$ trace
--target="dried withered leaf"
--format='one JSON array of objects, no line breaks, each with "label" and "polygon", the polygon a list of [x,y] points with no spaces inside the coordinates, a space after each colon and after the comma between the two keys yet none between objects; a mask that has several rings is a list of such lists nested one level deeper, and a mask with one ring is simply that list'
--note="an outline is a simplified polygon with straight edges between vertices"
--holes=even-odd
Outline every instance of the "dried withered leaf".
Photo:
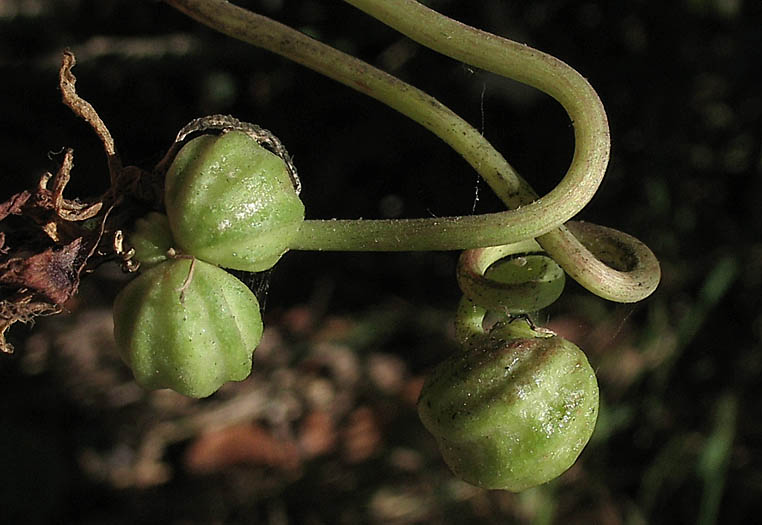
[{"label": "dried withered leaf", "polygon": [[93,217],[99,212],[102,207],[103,203],[99,201],[94,203],[83,203],[76,199],[74,200],[65,199],[63,195],[64,190],[70,179],[73,166],[73,149],[67,148],[61,165],[57,173],[53,179],[53,189],[48,191],[47,184],[50,177],[47,174],[41,178],[38,192],[40,198],[44,195],[51,200],[53,209],[59,218],[68,221],[79,221],[86,220]]},{"label": "dried withered leaf", "polygon": [[28,293],[14,298],[15,300],[11,301],[5,300],[0,300],[0,353],[11,354],[15,351],[12,345],[5,340],[5,333],[10,326],[19,321],[24,323],[31,322],[35,316],[47,315],[60,312],[60,308],[55,305],[40,301],[34,301],[32,295]]},{"label": "dried withered leaf", "polygon": [[[50,210],[56,215],[50,219],[55,221],[59,219],[72,222],[83,221],[96,216],[103,206],[103,201],[89,202],[81,202],[77,199],[72,200],[64,198],[63,193],[71,177],[71,171],[73,167],[73,152],[72,148],[66,148],[60,168],[54,176],[49,173],[43,174],[39,181],[33,204],[42,210]],[[53,189],[47,187],[52,180]]]},{"label": "dried withered leaf", "polygon": [[50,248],[42,252],[26,258],[14,258],[0,265],[0,285],[4,285],[30,289],[38,293],[52,303],[60,305],[67,301],[76,291],[79,283],[79,275],[91,251],[91,247],[85,245],[81,236],[59,250]]},{"label": "dried withered leaf", "polygon": [[[14,195],[0,205],[0,223],[10,216],[17,216],[12,221],[4,222],[0,234],[0,352],[12,353],[12,346],[5,341],[5,331],[16,322],[29,322],[36,316],[60,312],[64,303],[77,292],[81,274],[87,265],[93,267],[114,257],[108,245],[98,250],[101,240],[120,228],[120,223],[130,217],[130,210],[122,210],[109,220],[110,212],[129,195],[140,198],[145,194],[153,203],[160,202],[160,194],[154,190],[154,181],[145,179],[146,172],[134,167],[123,168],[110,133],[92,105],[78,95],[75,88],[76,79],[71,70],[75,63],[74,54],[65,50],[59,74],[59,85],[63,102],[77,115],[87,121],[101,140],[107,156],[111,185],[110,189],[98,198],[86,200],[64,198],[64,191],[70,179],[73,166],[73,149],[66,148],[58,172],[43,174],[35,188]],[[92,219],[100,218],[100,231],[94,231]]]},{"label": "dried withered leaf", "polygon": [[62,65],[59,75],[59,88],[62,94],[62,100],[73,112],[88,122],[101,140],[107,155],[111,158],[116,156],[116,150],[112,136],[100,117],[90,103],[83,99],[77,94],[75,86],[76,82],[76,78],[71,71],[76,63],[75,55],[70,51],[66,49],[63,54]]}]

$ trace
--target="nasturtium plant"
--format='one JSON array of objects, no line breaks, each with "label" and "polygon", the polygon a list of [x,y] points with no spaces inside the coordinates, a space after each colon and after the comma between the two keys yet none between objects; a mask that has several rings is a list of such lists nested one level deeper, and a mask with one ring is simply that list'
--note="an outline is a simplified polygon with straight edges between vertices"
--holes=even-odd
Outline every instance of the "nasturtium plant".
[{"label": "nasturtium plant", "polygon": [[[98,204],[85,208],[61,197],[72,164],[70,151],[57,177],[53,194],[46,186],[49,174],[41,180],[42,203],[46,218],[53,207],[59,220],[82,221],[88,235],[94,231],[88,220],[96,214],[148,198],[153,209],[165,204],[166,216],[154,212],[137,221],[126,242],[135,252],[123,250],[121,228],[132,210],[103,216],[96,246],[113,234],[113,251],[127,262],[132,254],[143,272],[120,292],[114,304],[115,337],[120,352],[140,384],[149,389],[168,388],[191,397],[208,397],[225,382],[242,380],[250,374],[253,353],[263,333],[257,297],[223,268],[254,272],[271,269],[288,249],[361,251],[466,250],[459,261],[458,281],[464,294],[456,319],[456,335],[465,349],[438,366],[423,387],[418,404],[419,417],[435,437],[447,464],[461,478],[479,487],[519,491],[552,480],[572,465],[592,435],[598,410],[598,389],[594,373],[582,350],[562,338],[521,319],[555,301],[563,289],[566,273],[596,295],[619,302],[637,302],[653,292],[661,278],[658,262],[649,248],[627,234],[589,223],[569,222],[594,195],[606,170],[610,146],[608,122],[600,99],[584,77],[562,62],[525,45],[479,31],[441,15],[414,1],[346,0],[435,51],[476,67],[523,82],[552,96],[562,104],[574,126],[575,148],[569,168],[557,187],[540,198],[484,136],[436,99],[396,78],[290,28],[221,0],[166,0],[185,13],[236,38],[275,51],[389,105],[441,137],[478,172],[510,210],[482,215],[388,220],[305,220],[295,169],[279,140],[260,128],[220,114],[190,121],[151,173],[121,164],[110,134],[94,110],[75,93],[72,53],[65,53],[59,82],[65,103],[93,126],[106,149],[113,186]],[[506,319],[485,332],[483,322],[486,314]],[[45,223],[45,237],[59,242],[54,223]],[[165,175],[162,199],[158,195],[155,177]],[[221,133],[205,133],[185,143],[189,134],[211,129]],[[16,294],[27,304],[31,296]]]},{"label": "nasturtium plant", "polygon": [[580,349],[560,336],[539,336],[510,338],[490,337],[488,344],[477,345],[451,357],[437,366],[424,385],[418,403],[419,416],[425,426],[436,438],[444,460],[455,474],[469,483],[488,489],[501,489],[518,492],[554,479],[571,466],[587,443],[595,426],[598,410],[598,388],[593,369]]},{"label": "nasturtium plant", "polygon": [[135,250],[134,259],[138,261],[143,269],[151,267],[167,259],[167,251],[172,247],[173,242],[168,220],[166,216],[157,212],[151,212],[135,221],[133,232],[127,237],[128,244]]},{"label": "nasturtium plant", "polygon": [[166,174],[165,185],[165,203],[170,226],[176,245],[182,252],[222,267],[253,272],[263,271],[272,267],[287,250],[304,219],[304,207],[297,193],[284,161],[242,131],[229,131],[219,135],[205,134],[191,140],[181,148]]},{"label": "nasturtium plant", "polygon": [[242,282],[222,269],[206,262],[183,257],[166,260],[149,269],[128,284],[118,295],[114,304],[114,334],[121,356],[132,370],[137,382],[147,389],[169,388],[187,396],[198,398],[209,396],[226,382],[243,380],[251,373],[252,355],[261,338],[263,329],[259,305],[255,296]]}]

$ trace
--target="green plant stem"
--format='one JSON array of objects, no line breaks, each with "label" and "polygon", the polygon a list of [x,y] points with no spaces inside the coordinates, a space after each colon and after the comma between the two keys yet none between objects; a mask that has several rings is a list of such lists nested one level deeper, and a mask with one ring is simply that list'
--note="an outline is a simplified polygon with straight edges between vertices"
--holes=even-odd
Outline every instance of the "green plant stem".
[{"label": "green plant stem", "polygon": [[476,304],[468,297],[464,295],[460,300],[455,317],[455,338],[464,349],[477,349],[488,350],[494,342],[504,342],[509,339],[524,338],[544,338],[554,336],[553,332],[547,330],[538,332],[527,320],[516,317],[496,323],[487,331],[484,326],[484,321],[488,310]]},{"label": "green plant stem", "polygon": [[[344,0],[421,44],[452,58],[530,85],[550,95],[564,107],[575,127],[575,154],[566,176],[542,201],[564,193],[572,200],[574,191],[585,192],[583,187],[565,187],[571,180],[580,185],[596,183],[593,193],[605,172],[610,146],[607,118],[601,101],[589,83],[573,68],[553,57],[526,46],[468,26],[444,16],[413,0]],[[660,269],[657,259],[647,247],[635,238],[612,229],[588,225],[576,229],[585,233],[584,244],[568,229],[561,227],[538,237],[537,241],[569,275],[593,293],[610,300],[622,302],[636,302],[650,295],[660,282]],[[600,259],[585,244],[607,243],[609,259],[628,259],[613,267]],[[490,185],[509,207],[513,204],[502,197],[501,191],[482,174]]]},{"label": "green plant stem", "polygon": [[419,123],[440,137],[463,156],[489,182],[496,182],[502,191],[501,199],[508,200],[512,208],[532,201],[537,197],[530,187],[480,133],[448,108],[424,92],[358,59],[315,40],[291,28],[268,18],[233,5],[224,0],[164,0],[198,21],[232,37],[271,51],[303,65],[382,102]]},{"label": "green plant stem", "polygon": [[[540,235],[558,226],[576,214],[590,200],[598,186],[603,170],[591,165],[585,170],[576,170],[562,181],[563,186],[539,200],[531,188],[479,132],[444,105],[422,91],[349,55],[345,54],[275,21],[235,6],[224,0],[166,0],[171,4],[194,18],[226,34],[272,51],[304,65],[379,100],[418,122],[444,140],[464,157],[485,179],[507,205],[513,208],[524,205],[520,211],[514,210],[484,216],[378,221],[308,221],[291,249],[328,250],[402,250],[459,249],[478,246],[504,244]],[[603,113],[603,132],[597,161],[600,166],[605,166],[608,154],[608,135]],[[440,241],[431,240],[443,229],[447,230]],[[516,60],[515,65],[517,70],[528,66]],[[551,58],[538,53],[544,61]],[[461,230],[461,239],[455,239]]]},{"label": "green plant stem", "polygon": [[[543,309],[557,300],[563,290],[565,282],[565,273],[552,258],[540,253],[542,249],[534,239],[512,244],[474,249],[462,252],[457,266],[456,277],[460,288],[474,303],[489,310],[511,314],[525,314]],[[509,256],[518,254],[522,256],[495,266],[493,264]]]},{"label": "green plant stem", "polygon": [[475,304],[467,296],[463,296],[460,301],[455,316],[455,335],[456,339],[464,349],[478,348],[487,347],[489,340],[489,335],[484,331],[483,322],[487,313],[486,309]]},{"label": "green plant stem", "polygon": [[[518,201],[504,198],[503,186],[511,181],[501,170],[492,170],[481,162],[471,163],[509,207],[521,206],[542,208],[544,214],[551,213],[554,206],[568,200],[576,202],[593,195],[602,179],[609,159],[610,141],[607,118],[601,101],[589,83],[571,67],[554,57],[522,44],[471,27],[449,18],[413,0],[344,0],[419,43],[454,59],[521,82],[543,91],[559,102],[567,112],[574,127],[575,145],[574,157],[564,179],[547,195],[537,202],[533,193]],[[447,143],[452,130],[446,129],[441,136]],[[471,131],[484,140],[472,127]],[[499,179],[493,183],[495,173]]]},{"label": "green plant stem", "polygon": [[649,248],[637,239],[620,231],[591,223],[571,221],[560,228],[560,234],[550,234],[538,239],[545,250],[553,254],[553,258],[572,278],[597,295],[606,299],[619,302],[636,302],[650,295],[657,287],[661,276],[659,262]]},{"label": "green plant stem", "polygon": [[[508,206],[522,209],[480,216],[384,221],[306,221],[291,249],[334,250],[444,250],[511,243],[550,232],[575,215],[593,196],[605,171],[609,153],[609,135],[605,112],[595,92],[579,74],[559,60],[523,45],[468,27],[409,0],[346,0],[375,17],[430,47],[463,61],[535,86],[559,100],[569,113],[575,128],[575,152],[570,169],[555,189],[540,199],[499,153],[478,132],[440,102],[421,91],[361,61],[318,42],[286,26],[221,0],[165,0],[170,4],[197,20],[226,34],[282,55],[379,100],[418,122],[441,138],[462,155]],[[554,232],[537,240],[565,270],[578,261],[555,250],[558,245],[572,243],[571,234],[563,229]],[[619,295],[612,285],[606,298],[628,302],[641,299],[653,291],[640,280]],[[590,273],[584,268],[576,268],[573,276],[594,293],[598,293],[600,272]],[[614,281],[628,280],[629,272],[617,272]]]},{"label": "green plant stem", "polygon": [[525,234],[532,230],[532,224],[517,223],[516,218],[528,219],[517,210],[513,211],[458,217],[449,217],[421,219],[351,220],[308,220],[304,222],[296,238],[292,241],[290,249],[299,250],[365,251],[412,251],[459,250],[515,243],[535,236]]}]

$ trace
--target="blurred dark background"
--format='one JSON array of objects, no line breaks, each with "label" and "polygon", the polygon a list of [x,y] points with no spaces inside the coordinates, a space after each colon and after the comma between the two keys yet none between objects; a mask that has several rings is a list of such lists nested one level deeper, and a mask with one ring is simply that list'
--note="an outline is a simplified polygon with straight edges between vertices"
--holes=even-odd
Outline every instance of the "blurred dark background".
[{"label": "blurred dark background", "polygon": [[[608,110],[614,146],[608,176],[581,218],[629,232],[648,244],[662,262],[663,282],[653,297],[633,306],[600,301],[570,281],[562,299],[537,318],[583,347],[599,373],[602,401],[599,428],[577,464],[557,481],[519,495],[476,490],[452,478],[414,412],[415,395],[427,370],[455,349],[450,323],[458,298],[454,253],[347,254],[289,253],[259,286],[266,299],[266,334],[251,378],[201,402],[137,390],[112,349],[109,304],[125,279],[117,268],[102,268],[85,281],[68,314],[11,329],[16,355],[0,358],[0,519],[7,523],[738,523],[762,511],[762,387],[762,235],[762,4],[749,0],[683,0],[665,3],[580,1],[434,0],[425,3],[461,21],[528,44],[568,62],[592,82]],[[284,59],[217,34],[160,2],[113,0],[0,0],[0,172],[3,200],[57,168],[62,147],[75,148],[75,167],[68,197],[100,194],[107,186],[106,162],[94,133],[61,103],[56,81],[61,51],[68,46],[77,56],[77,88],[110,127],[124,162],[149,168],[159,160],[181,126],[197,116],[223,112],[270,129],[282,139],[299,166],[308,218],[426,217],[500,210],[500,204],[458,156],[425,130],[386,107]],[[530,89],[428,51],[339,0],[254,0],[237,2],[365,60],[432,94],[478,128],[541,193],[550,190],[568,166],[573,149],[572,130],[563,110],[551,99]]]}]

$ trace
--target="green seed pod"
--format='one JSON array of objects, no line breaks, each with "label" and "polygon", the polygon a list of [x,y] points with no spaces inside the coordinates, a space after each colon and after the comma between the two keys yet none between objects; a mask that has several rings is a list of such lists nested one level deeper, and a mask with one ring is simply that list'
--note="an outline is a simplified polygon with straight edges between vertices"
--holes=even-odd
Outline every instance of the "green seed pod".
[{"label": "green seed pod", "polygon": [[225,382],[243,380],[251,373],[252,355],[261,338],[263,329],[258,301],[252,292],[240,281],[220,268],[196,259],[191,272],[191,259],[168,259],[150,269],[132,281],[118,294],[113,307],[115,337],[121,356],[132,370],[137,382],[147,389],[169,388],[187,396],[199,398],[211,395]]},{"label": "green seed pod", "polygon": [[554,479],[568,469],[580,454],[593,432],[598,412],[598,387],[594,373],[583,352],[576,346],[559,336],[501,339],[490,338],[489,343],[454,356],[439,365],[425,383],[418,402],[418,411],[423,424],[436,438],[444,459],[455,475],[472,484],[486,489],[501,489],[518,492]]},{"label": "green seed pod", "polygon": [[135,222],[134,229],[127,239],[129,245],[136,250],[134,258],[141,263],[143,269],[147,269],[167,259],[167,252],[173,243],[167,216],[156,212],[151,212]]},{"label": "green seed pod", "polygon": [[238,131],[231,131],[221,135],[202,135],[188,142],[178,153],[166,175],[165,188],[165,202],[170,225],[177,246],[181,251],[222,267],[254,272],[263,271],[272,267],[288,248],[304,219],[304,207],[295,190],[284,161],[263,147],[245,133]]}]

